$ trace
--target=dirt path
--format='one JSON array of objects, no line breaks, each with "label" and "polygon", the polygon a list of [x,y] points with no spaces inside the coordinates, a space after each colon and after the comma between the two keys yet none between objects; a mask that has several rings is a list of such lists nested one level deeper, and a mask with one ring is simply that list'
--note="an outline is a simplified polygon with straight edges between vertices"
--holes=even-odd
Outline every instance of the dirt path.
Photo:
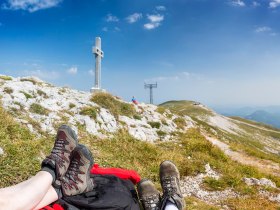
[{"label": "dirt path", "polygon": [[218,147],[227,155],[232,159],[243,164],[253,166],[258,168],[262,171],[265,172],[278,176],[280,176],[280,169],[279,164],[273,162],[268,160],[262,160],[255,157],[249,156],[248,155],[241,152],[233,151],[230,148],[227,144],[213,137],[210,137],[205,134],[203,134],[207,140],[211,142],[212,144],[217,146]]}]

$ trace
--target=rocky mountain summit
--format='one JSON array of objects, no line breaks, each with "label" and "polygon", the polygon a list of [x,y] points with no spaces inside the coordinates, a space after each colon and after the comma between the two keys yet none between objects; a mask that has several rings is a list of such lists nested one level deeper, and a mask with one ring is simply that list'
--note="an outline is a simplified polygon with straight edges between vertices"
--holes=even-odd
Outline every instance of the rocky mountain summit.
[{"label": "rocky mountain summit", "polygon": [[[140,140],[146,141],[169,140],[174,132],[195,126],[191,118],[186,116],[182,118],[174,114],[169,111],[162,113],[157,112],[157,106],[144,104],[144,103],[137,105],[123,101],[115,96],[111,99],[132,107],[135,111],[133,116],[126,115],[115,116],[108,109],[104,108],[91,100],[92,96],[90,92],[77,91],[66,87],[56,87],[37,78],[33,77],[15,78],[2,76],[0,90],[2,98],[3,107],[11,112],[19,122],[23,123],[33,132],[39,134],[43,131],[48,133],[55,134],[55,125],[63,123],[69,124],[78,132],[77,125],[85,126],[87,133],[101,137],[105,137],[121,129],[127,129],[131,135]],[[179,127],[175,122],[179,119],[185,122],[183,126]]]},{"label": "rocky mountain summit", "polygon": [[[280,157],[280,130],[261,124],[239,118],[231,118],[220,115],[198,102],[190,101],[169,101],[158,106],[142,103],[136,105],[130,102],[126,102],[118,97],[102,92],[93,94],[89,92],[78,91],[67,87],[57,87],[34,77],[27,77],[15,78],[8,76],[0,75],[0,84],[1,108],[6,112],[0,112],[2,118],[8,117],[7,126],[0,126],[0,135],[6,138],[0,139],[0,166],[7,167],[13,175],[12,168],[7,166],[19,163],[19,159],[29,165],[21,179],[24,180],[31,173],[38,170],[35,166],[39,164],[46,151],[46,147],[54,144],[48,138],[55,134],[57,127],[63,123],[71,125],[78,134],[83,135],[85,143],[95,152],[95,156],[101,165],[106,166],[125,167],[138,170],[141,175],[157,180],[157,164],[165,158],[172,159],[177,163],[182,175],[182,191],[192,209],[251,209],[255,205],[270,207],[280,206]],[[0,181],[10,184],[16,182],[9,175],[0,173]],[[16,131],[21,134],[9,135],[11,127],[21,126]],[[26,143],[29,149],[26,153],[21,151]],[[17,157],[8,154],[17,151]],[[25,134],[24,129],[33,134]],[[24,134],[28,140],[22,139]],[[30,161],[26,161],[27,157],[31,157]],[[0,119],[3,125],[5,119]],[[15,125],[14,120],[20,125]],[[249,200],[252,204],[245,203]],[[115,153],[119,153],[116,158]]]}]

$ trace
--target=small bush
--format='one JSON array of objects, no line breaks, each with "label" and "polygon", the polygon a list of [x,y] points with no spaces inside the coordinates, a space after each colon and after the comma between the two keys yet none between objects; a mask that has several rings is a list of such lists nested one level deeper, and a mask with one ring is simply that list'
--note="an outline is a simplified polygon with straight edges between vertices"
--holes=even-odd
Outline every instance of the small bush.
[{"label": "small bush", "polygon": [[219,191],[224,190],[227,186],[227,185],[223,179],[216,180],[216,179],[210,177],[206,177],[204,180],[204,188],[209,191]]},{"label": "small bush", "polygon": [[27,100],[31,98],[33,98],[33,96],[28,93],[24,92],[25,91],[20,91],[20,93],[24,94]]},{"label": "small bush", "polygon": [[159,130],[158,129],[157,133],[159,137],[163,137],[166,136],[166,132]]},{"label": "small bush", "polygon": [[35,103],[34,103],[30,105],[30,111],[37,114],[44,115],[48,115],[50,111],[39,104]]},{"label": "small bush", "polygon": [[175,125],[176,124],[179,129],[184,129],[186,125],[186,122],[184,118],[180,117],[179,117],[175,119],[174,120]]},{"label": "small bush", "polygon": [[12,77],[3,75],[2,76],[1,74],[0,79],[8,81],[12,80]]},{"label": "small bush", "polygon": [[33,83],[33,85],[37,84],[37,81],[33,80],[35,79],[27,78],[23,78],[19,80],[23,82],[25,81]]},{"label": "small bush", "polygon": [[13,89],[9,87],[5,87],[3,91],[8,94],[9,94],[13,93]]},{"label": "small bush", "polygon": [[159,122],[155,122],[151,121],[147,123],[153,128],[155,128],[159,129],[161,125],[161,123]]},{"label": "small bush", "polygon": [[166,108],[165,107],[161,107],[161,106],[157,108],[156,111],[161,114],[163,114],[166,110]]},{"label": "small bush", "polygon": [[96,120],[97,116],[97,112],[100,110],[96,107],[83,107],[80,112],[81,115],[86,115],[90,117],[91,118]]},{"label": "small bush", "polygon": [[136,115],[133,116],[133,118],[137,120],[141,120],[143,118],[141,116],[136,114]]},{"label": "small bush", "polygon": [[109,110],[116,118],[120,115],[122,115],[130,117],[134,116],[136,113],[136,111],[133,105],[131,104],[125,103],[118,100],[115,97],[108,93],[104,93],[100,92],[101,93],[96,93],[92,96],[91,101],[99,105],[104,108]]},{"label": "small bush", "polygon": [[76,105],[72,103],[69,104],[69,109],[71,109],[75,107],[76,107]]},{"label": "small bush", "polygon": [[43,98],[48,98],[47,94],[43,91],[41,90],[37,90],[37,94],[40,96],[45,97]]}]

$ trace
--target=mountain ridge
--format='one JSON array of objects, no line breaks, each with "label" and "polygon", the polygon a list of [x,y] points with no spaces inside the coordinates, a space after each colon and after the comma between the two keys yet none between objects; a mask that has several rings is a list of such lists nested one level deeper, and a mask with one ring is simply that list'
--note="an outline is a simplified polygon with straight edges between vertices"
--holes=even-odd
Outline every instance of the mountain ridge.
[{"label": "mountain ridge", "polygon": [[[280,206],[280,183],[279,170],[280,133],[267,127],[222,116],[198,102],[190,101],[168,101],[158,106],[141,103],[137,105],[123,101],[119,98],[106,93],[92,94],[88,92],[78,91],[63,87],[56,87],[41,80],[33,77],[15,78],[2,75],[0,79],[0,92],[2,104],[0,111],[1,118],[0,123],[0,147],[3,151],[0,155],[0,183],[5,186],[18,182],[27,178],[39,169],[40,163],[51,147],[56,128],[62,123],[70,124],[77,132],[81,142],[87,145],[93,152],[96,160],[101,166],[118,167],[137,169],[141,176],[150,178],[158,184],[158,164],[165,159],[171,159],[177,164],[182,176],[182,188],[190,209],[250,209],[254,206],[270,209]],[[13,175],[18,173],[16,168],[21,168],[22,174],[15,179]],[[268,188],[274,189],[269,192]],[[4,172],[8,170],[10,174]]]}]

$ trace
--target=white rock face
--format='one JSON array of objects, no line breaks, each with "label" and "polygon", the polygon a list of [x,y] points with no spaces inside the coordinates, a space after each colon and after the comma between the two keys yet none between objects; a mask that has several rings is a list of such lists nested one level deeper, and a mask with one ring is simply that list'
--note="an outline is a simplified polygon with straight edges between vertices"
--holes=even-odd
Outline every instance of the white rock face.
[{"label": "white rock face", "polygon": [[[120,129],[125,128],[134,137],[140,140],[152,142],[159,140],[165,141],[173,139],[173,132],[179,131],[173,120],[178,117],[167,110],[166,113],[161,114],[156,111],[157,106],[153,105],[149,105],[142,103],[134,106],[139,116],[135,120],[133,117],[121,116],[117,119],[106,109],[100,107],[96,104],[90,101],[91,93],[87,92],[79,91],[64,87],[55,87],[35,77],[26,77],[22,78],[12,78],[12,80],[1,80],[3,84],[0,87],[0,94],[2,97],[2,103],[4,108],[14,113],[16,120],[26,126],[32,132],[39,135],[38,126],[33,126],[31,120],[40,126],[40,131],[46,132],[52,134],[56,134],[54,127],[61,123],[68,123],[78,133],[77,124],[84,125],[87,132],[100,137],[108,137],[112,133],[116,132]],[[99,109],[95,120],[85,115],[81,115],[80,112],[85,107],[95,107]],[[35,103],[48,111],[45,113],[32,113]],[[186,127],[181,132],[194,126],[194,123],[190,117],[184,116],[186,123]],[[150,123],[159,123],[160,127],[151,127]]]},{"label": "white rock face", "polygon": [[209,177],[216,179],[219,179],[221,175],[216,172],[212,170],[209,164],[205,164],[205,173],[198,174],[198,175],[193,177],[191,176],[182,178],[181,185],[182,192],[184,196],[193,196],[198,198],[208,203],[213,204],[217,204],[221,203],[221,201],[232,197],[236,197],[240,196],[231,189],[227,189],[222,191],[208,191],[202,188],[202,185],[204,178]]},{"label": "white rock face", "polygon": [[243,178],[243,180],[246,184],[250,186],[255,185],[263,186],[267,187],[276,188],[276,184],[270,180],[265,178],[258,179],[254,178],[245,178],[247,177]]}]

